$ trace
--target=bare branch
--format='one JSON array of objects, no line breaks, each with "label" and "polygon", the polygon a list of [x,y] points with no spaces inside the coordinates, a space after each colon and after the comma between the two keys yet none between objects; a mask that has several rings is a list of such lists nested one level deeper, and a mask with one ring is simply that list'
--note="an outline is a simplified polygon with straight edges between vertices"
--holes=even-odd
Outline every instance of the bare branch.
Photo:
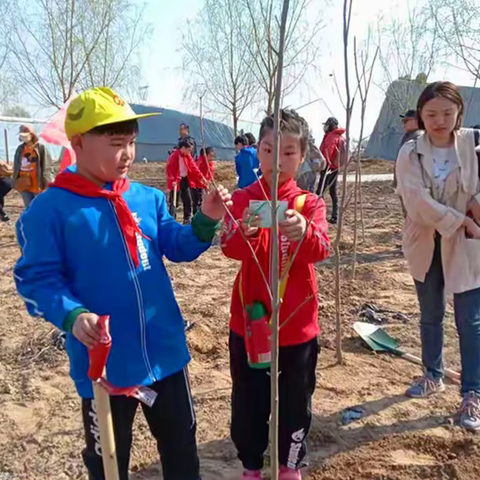
[{"label": "bare branch", "polygon": [[142,16],[131,13],[139,11],[133,0],[51,0],[39,0],[32,2],[25,0],[12,0],[12,7],[3,20],[8,24],[9,37],[15,40],[10,43],[10,56],[9,69],[14,77],[21,74],[24,81],[20,85],[28,94],[33,95],[42,105],[60,107],[77,89],[103,85],[108,85],[119,89],[128,88],[131,82],[138,82],[138,78],[134,79],[131,72],[138,72],[138,68],[135,64],[134,56],[143,41],[147,41],[150,31]]},{"label": "bare branch", "polygon": [[206,0],[204,8],[194,23],[188,24],[184,33],[182,46],[184,63],[184,70],[189,73],[190,83],[190,91],[194,93],[198,84],[202,84],[206,90],[208,99],[215,104],[218,109],[231,116],[235,134],[237,130],[238,120],[247,107],[255,103],[259,87],[252,67],[247,63],[244,52],[238,47],[242,42],[241,31],[244,35],[244,22],[236,13],[236,2],[232,0]]},{"label": "bare branch", "polygon": [[[266,102],[266,111],[271,115],[273,107],[276,78],[278,67],[278,54],[277,49],[279,34],[279,19],[282,1],[278,0],[239,0],[248,15],[248,27],[244,32],[252,32],[252,42],[246,33],[242,35],[249,58],[247,63],[251,66],[265,96]],[[308,21],[308,8],[311,2],[307,0],[296,0],[291,2],[290,13],[288,20],[285,41],[284,64],[284,80],[281,94],[284,96],[292,92],[302,83],[308,70],[312,65],[317,48],[316,41],[318,32],[323,26],[320,16],[315,22]]]},{"label": "bare branch", "polygon": [[382,81],[378,85],[386,94],[388,90],[390,100],[394,103],[395,108],[406,111],[416,99],[417,91],[414,84],[410,82],[405,82],[401,89],[389,88],[397,80],[415,80],[423,77],[427,79],[441,60],[441,52],[438,47],[438,35],[433,28],[434,23],[428,10],[415,8],[408,10],[408,15],[405,21],[400,21],[396,15],[392,15],[392,20],[386,21],[383,17],[378,18],[376,39],[379,50],[378,58],[383,74]]},{"label": "bare branch", "polygon": [[480,6],[477,1],[467,0],[429,0],[429,12],[434,22],[435,32],[437,39],[440,44],[448,53],[452,54],[464,64],[466,70],[476,79],[480,79],[479,71],[480,59],[480,27],[478,21],[478,15],[480,15]]}]

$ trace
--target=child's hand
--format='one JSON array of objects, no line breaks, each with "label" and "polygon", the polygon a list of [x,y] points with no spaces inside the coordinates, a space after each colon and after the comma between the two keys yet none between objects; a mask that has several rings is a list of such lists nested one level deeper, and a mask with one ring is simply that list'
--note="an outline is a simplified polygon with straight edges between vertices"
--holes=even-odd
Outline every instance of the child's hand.
[{"label": "child's hand", "polygon": [[232,206],[231,196],[226,188],[221,185],[219,185],[217,190],[213,190],[209,192],[203,201],[201,211],[205,215],[213,220],[221,220],[225,213],[225,206],[228,207]]},{"label": "child's hand", "polygon": [[287,237],[289,241],[295,242],[299,241],[305,233],[307,226],[307,222],[304,216],[294,210],[287,210],[285,213],[286,220],[279,223],[279,229],[281,234]]},{"label": "child's hand", "polygon": [[242,222],[242,226],[245,236],[249,237],[255,235],[258,231],[260,223],[260,217],[254,213],[253,209],[246,208],[243,213]]},{"label": "child's hand", "polygon": [[72,331],[73,335],[81,342],[90,349],[94,347],[96,343],[100,342],[101,338],[101,330],[98,324],[99,316],[95,314],[91,313],[81,313],[77,318],[73,326]]}]

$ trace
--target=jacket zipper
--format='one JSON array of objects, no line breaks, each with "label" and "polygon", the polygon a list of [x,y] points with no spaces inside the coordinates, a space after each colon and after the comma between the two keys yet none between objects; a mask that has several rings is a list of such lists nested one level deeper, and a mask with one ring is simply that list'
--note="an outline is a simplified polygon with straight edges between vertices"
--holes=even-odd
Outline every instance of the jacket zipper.
[{"label": "jacket zipper", "polygon": [[146,345],[146,322],[144,314],[143,302],[143,298],[135,267],[133,263],[133,260],[129,251],[122,231],[118,219],[115,209],[111,201],[109,199],[109,204],[112,210],[118,227],[125,251],[134,282],[136,293],[139,312],[139,317],[141,332],[141,345],[143,358],[150,377],[154,383],[156,380],[148,357],[148,353]]}]

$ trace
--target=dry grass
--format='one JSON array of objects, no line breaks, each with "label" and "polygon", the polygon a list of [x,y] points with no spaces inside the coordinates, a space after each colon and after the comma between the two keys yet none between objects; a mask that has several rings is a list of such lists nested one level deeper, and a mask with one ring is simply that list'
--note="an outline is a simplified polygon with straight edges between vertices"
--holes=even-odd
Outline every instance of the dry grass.
[{"label": "dry grass", "polygon": [[[446,394],[424,401],[407,399],[402,395],[412,378],[420,373],[419,368],[389,356],[371,354],[355,336],[351,327],[362,304],[369,302],[404,313],[409,322],[390,320],[385,327],[411,352],[419,353],[418,310],[413,284],[401,255],[401,215],[397,199],[387,183],[365,185],[366,243],[361,245],[356,282],[351,284],[349,260],[353,230],[351,213],[347,215],[347,228],[342,246],[344,287],[342,308],[346,335],[344,342],[346,365],[341,367],[335,365],[333,352],[334,322],[333,268],[330,261],[317,267],[321,306],[319,320],[323,327],[317,386],[313,403],[314,420],[310,437],[311,468],[307,478],[318,480],[387,480],[446,479],[477,480],[480,476],[480,439],[453,426],[449,419],[459,402],[457,385],[448,385]],[[12,225],[0,224],[0,250],[2,261],[0,283],[0,480],[86,479],[81,458],[83,440],[78,397],[69,378],[67,356],[51,345],[51,324],[29,318],[15,292],[11,271],[18,254]],[[240,466],[229,437],[230,387],[227,342],[230,293],[238,265],[223,256],[217,246],[191,264],[167,264],[184,317],[197,323],[188,335],[192,355],[191,374],[198,418],[198,437],[204,480],[231,480],[239,478]],[[140,414],[137,420],[131,466],[134,480],[161,478],[155,445]],[[158,187],[165,187],[163,164],[135,165],[131,176]],[[456,333],[450,312],[446,324],[446,363],[455,368],[460,368]],[[345,427],[339,421],[343,408],[361,403],[367,413],[363,419]],[[235,183],[231,164],[217,165],[218,178],[230,187]],[[20,198],[14,193],[7,197],[7,209],[15,220],[21,210]]]}]

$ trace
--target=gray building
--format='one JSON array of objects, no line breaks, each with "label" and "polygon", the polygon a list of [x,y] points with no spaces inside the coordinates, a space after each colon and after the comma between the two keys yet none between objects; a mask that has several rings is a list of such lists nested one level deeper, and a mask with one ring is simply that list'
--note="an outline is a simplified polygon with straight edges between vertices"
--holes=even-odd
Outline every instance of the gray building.
[{"label": "gray building", "polygon": [[[384,102],[373,132],[368,142],[365,155],[370,158],[376,158],[390,160],[396,160],[398,153],[401,140],[404,133],[403,127],[400,115],[405,113],[409,109],[415,109],[418,98],[425,86],[415,81],[407,80],[398,80],[389,85]],[[464,125],[470,127],[480,124],[480,88],[464,87],[459,87],[465,103],[465,110]]]},{"label": "gray building", "polygon": [[[145,119],[140,122],[140,132],[137,139],[136,160],[146,158],[150,161],[164,161],[168,159],[168,152],[177,144],[179,134],[178,129],[181,122],[190,126],[190,135],[196,139],[199,153],[201,146],[201,132],[200,117],[172,110],[150,106],[133,104],[132,109],[139,114],[153,112],[161,112],[159,116]],[[233,129],[222,123],[210,120],[204,119],[205,146],[215,148],[217,159],[226,160],[232,160],[235,154]]]},{"label": "gray building", "polygon": [[[178,130],[181,123],[186,123],[190,128],[190,133],[195,139],[197,143],[197,154],[201,147],[201,134],[200,117],[172,110],[152,106],[132,104],[132,109],[139,114],[153,112],[158,112],[162,115],[139,121],[140,130],[136,146],[136,160],[146,158],[150,161],[166,161],[169,156],[168,152],[178,143],[179,134]],[[213,147],[216,151],[216,155],[219,160],[230,160],[234,159],[235,154],[233,129],[222,123],[210,120],[204,119],[204,125],[205,145]],[[23,123],[32,123],[38,135],[40,134],[47,120],[43,119],[24,119],[5,117],[0,117],[0,160],[7,160],[6,148],[7,144],[10,161],[19,143],[18,138],[19,126]],[[59,158],[61,151],[61,147],[47,144],[49,150],[55,159]]]}]

